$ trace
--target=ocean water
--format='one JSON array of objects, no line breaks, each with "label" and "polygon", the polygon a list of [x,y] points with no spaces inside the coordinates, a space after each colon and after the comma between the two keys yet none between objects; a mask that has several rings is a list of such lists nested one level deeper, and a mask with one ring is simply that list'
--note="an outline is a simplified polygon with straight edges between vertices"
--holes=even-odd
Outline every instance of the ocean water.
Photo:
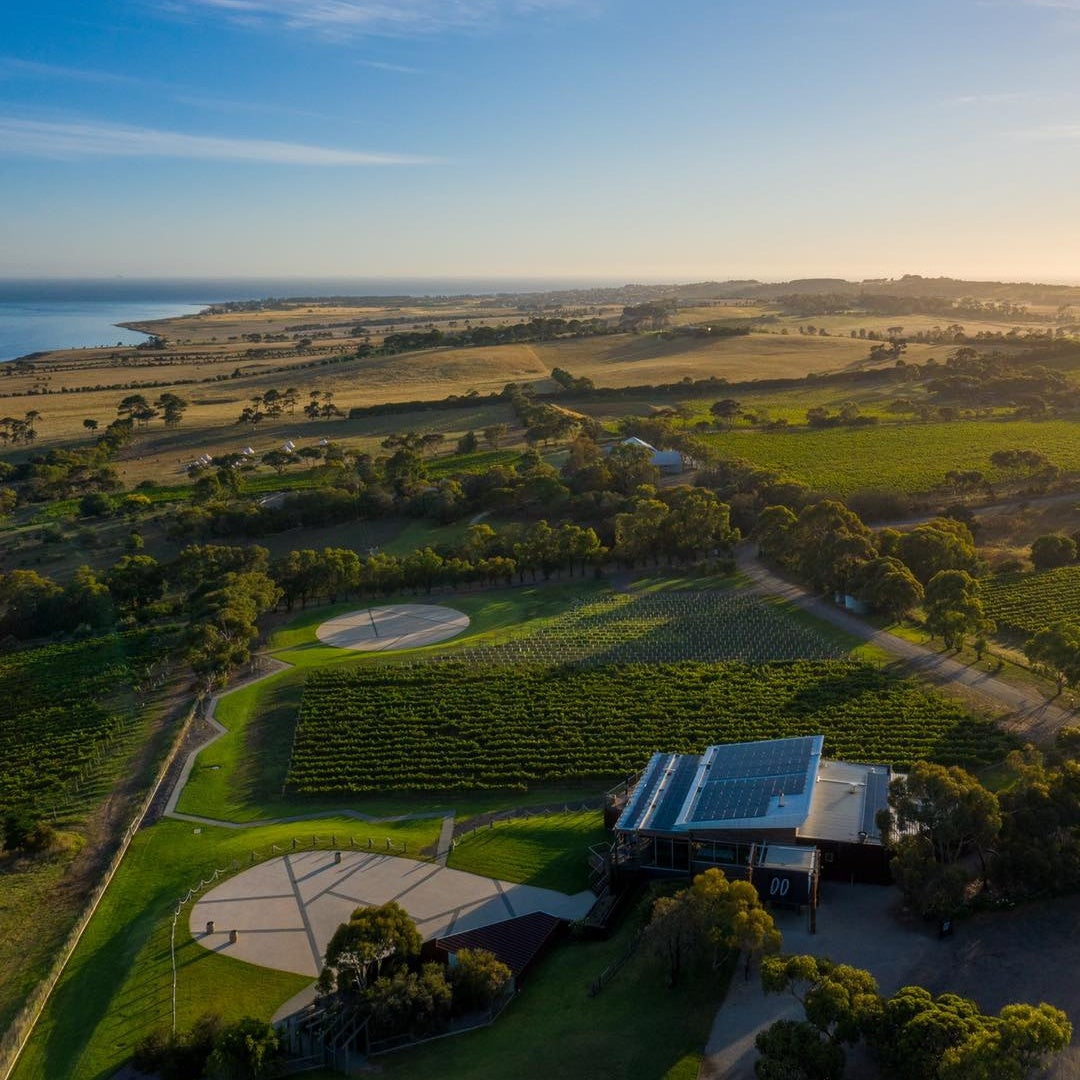
[{"label": "ocean water", "polygon": [[0,362],[51,349],[136,344],[146,336],[117,326],[118,322],[138,321],[194,313],[213,302],[271,297],[337,295],[366,296],[419,296],[531,292],[615,284],[609,281],[573,279],[402,279],[380,278],[272,279],[115,279],[83,280],[0,280]]}]

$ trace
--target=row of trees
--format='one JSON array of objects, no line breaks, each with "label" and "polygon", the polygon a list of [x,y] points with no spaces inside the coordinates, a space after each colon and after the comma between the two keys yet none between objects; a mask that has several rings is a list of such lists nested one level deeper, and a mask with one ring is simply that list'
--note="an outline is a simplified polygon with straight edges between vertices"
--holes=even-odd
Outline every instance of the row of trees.
[{"label": "row of trees", "polygon": [[902,619],[922,604],[926,610],[926,627],[950,647],[959,647],[970,634],[980,639],[994,630],[982,607],[977,574],[984,570],[969,527],[955,518],[937,518],[904,532],[888,528],[873,532],[855,513],[840,502],[828,500],[806,506],[797,514],[786,506],[769,506],[759,515],[755,528],[760,554],[777,564],[793,571],[821,592],[848,594],[895,619]]},{"label": "row of trees", "polygon": [[984,1013],[974,1001],[950,993],[935,996],[922,987],[907,986],[885,999],[870,972],[811,955],[767,957],[762,964],[762,986],[766,993],[790,994],[801,1004],[803,1020],[779,1020],[756,1036],[760,1056],[754,1067],[759,1080],[837,1080],[845,1074],[845,1048],[866,1042],[885,1080],[1024,1080],[1041,1071],[1050,1056],[1064,1049],[1071,1039],[1072,1027],[1065,1012],[1050,1005],[1010,1004],[995,1015]]}]

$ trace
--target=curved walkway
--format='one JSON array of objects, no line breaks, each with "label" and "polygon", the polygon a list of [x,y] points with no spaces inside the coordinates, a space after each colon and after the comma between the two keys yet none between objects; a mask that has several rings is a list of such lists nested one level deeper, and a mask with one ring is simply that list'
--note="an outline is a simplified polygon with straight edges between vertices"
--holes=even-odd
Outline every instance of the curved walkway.
[{"label": "curved walkway", "polygon": [[958,685],[977,693],[1008,714],[1002,721],[1006,726],[1035,741],[1048,742],[1060,728],[1078,722],[1076,714],[1055,704],[1036,691],[1013,684],[884,630],[878,629],[776,574],[760,563],[749,544],[744,544],[737,550],[737,566],[758,594],[785,600],[855,637],[878,647],[909,666],[918,674],[942,685]]}]

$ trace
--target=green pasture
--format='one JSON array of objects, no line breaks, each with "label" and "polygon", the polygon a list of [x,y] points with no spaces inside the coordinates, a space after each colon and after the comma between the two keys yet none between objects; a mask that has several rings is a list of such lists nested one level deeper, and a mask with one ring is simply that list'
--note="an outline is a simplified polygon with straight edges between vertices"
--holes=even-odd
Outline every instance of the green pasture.
[{"label": "green pasture", "polygon": [[732,457],[743,458],[778,471],[823,492],[844,496],[863,490],[888,490],[908,494],[926,493],[941,486],[949,470],[981,470],[992,483],[1009,478],[990,465],[990,455],[997,449],[1020,448],[1038,450],[1066,472],[1080,469],[1080,438],[1075,420],[989,420],[887,424],[857,428],[833,428],[770,433],[740,429],[707,436],[717,449]]},{"label": "green pasture", "polygon": [[588,888],[588,870],[586,858],[588,848],[610,838],[603,826],[602,812],[598,811],[575,811],[495,822],[466,835],[457,841],[447,863],[448,867],[485,876],[573,894]]},{"label": "green pasture", "polygon": [[[289,849],[294,838],[310,846],[311,836],[366,837],[366,826],[354,820],[330,817],[317,821],[240,830],[197,826],[167,819],[139,832],[65,971],[15,1071],[15,1080],[106,1080],[116,1072],[145,1033],[170,1024],[172,971],[169,943],[173,912],[178,898],[216,869],[230,873],[249,865],[254,851],[261,860],[273,855],[272,845]],[[202,1012],[215,1011],[228,1021],[249,1015],[268,1019],[281,1004],[311,981],[305,977],[260,968],[209,952],[190,939],[185,913],[177,923],[178,1027],[188,1027]],[[435,843],[440,824],[437,819],[377,824],[378,837],[407,843],[410,853]]]}]

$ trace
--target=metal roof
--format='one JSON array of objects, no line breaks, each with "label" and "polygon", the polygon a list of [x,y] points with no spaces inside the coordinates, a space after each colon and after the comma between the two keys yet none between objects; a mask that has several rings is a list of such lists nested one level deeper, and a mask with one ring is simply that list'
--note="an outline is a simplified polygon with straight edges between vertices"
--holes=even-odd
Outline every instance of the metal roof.
[{"label": "metal roof", "polygon": [[875,820],[877,812],[887,806],[890,770],[887,766],[859,764],[826,760],[822,764],[815,781],[809,814],[798,830],[800,837],[810,840],[881,844],[881,836]]}]

